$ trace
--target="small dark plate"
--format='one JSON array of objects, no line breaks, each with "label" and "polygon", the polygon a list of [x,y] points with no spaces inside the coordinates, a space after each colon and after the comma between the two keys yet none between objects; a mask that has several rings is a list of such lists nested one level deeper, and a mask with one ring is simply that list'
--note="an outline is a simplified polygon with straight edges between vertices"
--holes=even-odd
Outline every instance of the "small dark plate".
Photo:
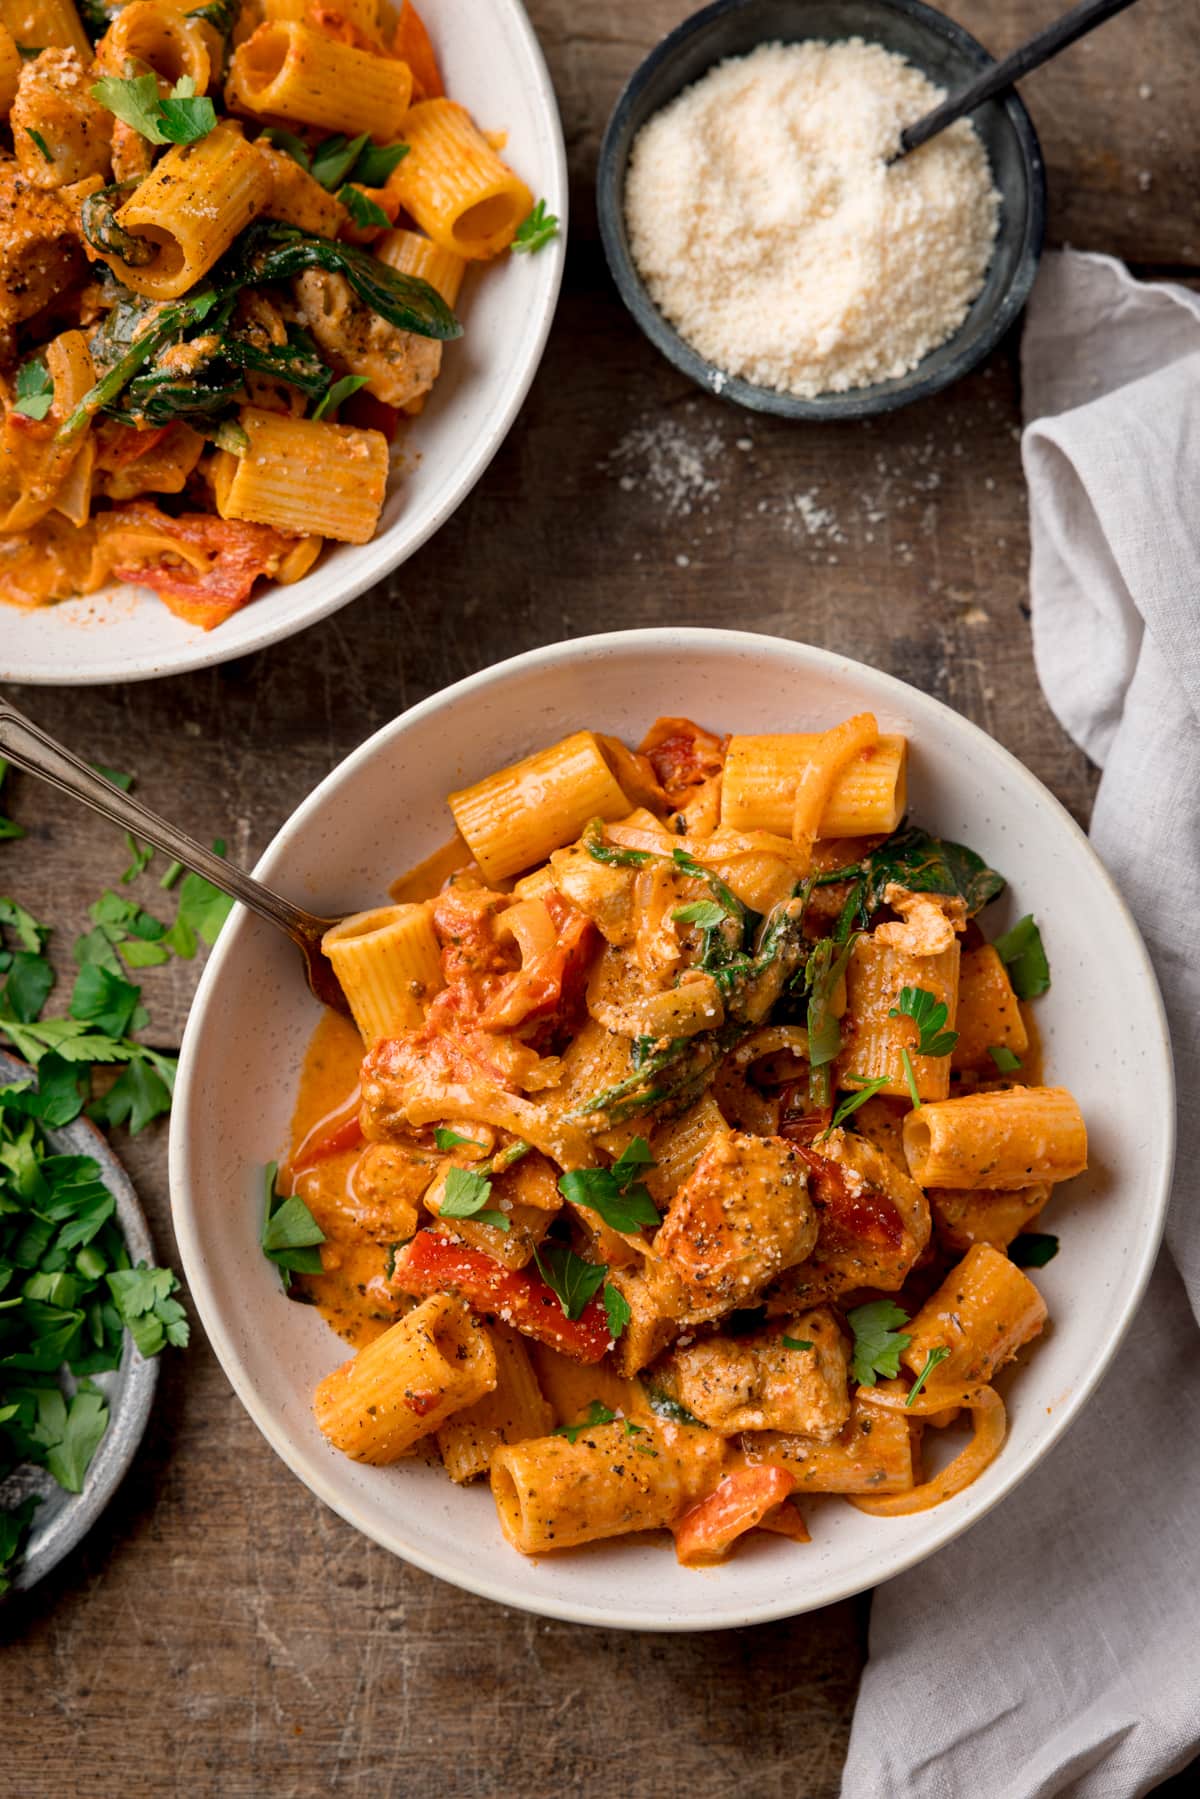
[{"label": "small dark plate", "polygon": [[[127,1331],[120,1367],[91,1377],[109,1401],[109,1425],[92,1460],[80,1495],[66,1492],[43,1470],[30,1466],[19,1468],[0,1484],[0,1505],[9,1508],[33,1492],[41,1495],[42,1503],[36,1508],[23,1560],[13,1579],[12,1592],[27,1591],[72,1550],[101,1515],[131,1463],[147,1424],[157,1378],[158,1363],[141,1356]],[[117,1217],[132,1263],[154,1263],[153,1244],[132,1183],[101,1133],[82,1116],[66,1127],[45,1132],[55,1153],[91,1156],[99,1164],[101,1180],[117,1198]],[[0,1050],[0,1086],[36,1083],[36,1073],[26,1063]]]},{"label": "small dark plate", "polygon": [[994,60],[964,28],[918,0],[719,0],[672,31],[634,72],[613,110],[601,148],[597,178],[599,224],[609,266],[625,304],[651,342],[678,368],[706,389],[749,409],[801,420],[852,419],[889,411],[939,391],[978,364],[998,343],[1022,311],[1034,281],[1045,228],[1045,176],[1039,143],[1027,111],[1015,93],[988,102],[971,115],[984,144],[1001,201],[998,236],[985,283],[958,332],[905,375],[845,392],[804,399],[725,374],[698,354],[663,317],[648,294],[631,256],[624,214],[625,173],[633,140],[648,119],[720,60],[747,54],[761,43],[863,37],[905,57],[940,86],[953,91]]}]

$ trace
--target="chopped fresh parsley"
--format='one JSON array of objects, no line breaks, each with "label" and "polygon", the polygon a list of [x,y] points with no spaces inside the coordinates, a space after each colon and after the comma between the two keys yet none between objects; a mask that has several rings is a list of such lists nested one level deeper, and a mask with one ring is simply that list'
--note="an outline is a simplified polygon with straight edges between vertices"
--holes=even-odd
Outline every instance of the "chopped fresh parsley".
[{"label": "chopped fresh parsley", "polygon": [[369,377],[358,375],[346,375],[333,382],[318,402],[312,415],[313,421],[322,419],[342,402],[367,384]]},{"label": "chopped fresh parsley", "polygon": [[948,1018],[948,1008],[930,991],[920,988],[904,987],[901,991],[898,1005],[889,1009],[888,1018],[910,1018],[915,1025],[918,1033],[917,1051],[922,1055],[940,1057],[950,1054],[958,1040],[958,1032],[943,1030]]},{"label": "chopped fresh parsley", "polygon": [[110,1273],[105,1277],[114,1302],[123,1321],[129,1329],[140,1352],[148,1357],[156,1354],[168,1343],[178,1347],[184,1347],[188,1340],[188,1324],[182,1306],[172,1296],[178,1289],[178,1280],[171,1269],[149,1267],[144,1263]]},{"label": "chopped fresh parsley", "polygon": [[940,1363],[948,1358],[951,1352],[948,1346],[937,1346],[928,1352],[926,1360],[905,1401],[906,1408],[911,1407],[931,1373]]},{"label": "chopped fresh parsley", "polygon": [[812,1351],[815,1344],[810,1340],[799,1339],[783,1334],[780,1340],[785,1348],[795,1351]]},{"label": "chopped fresh parsley", "polygon": [[901,1047],[901,1060],[909,1092],[913,1110],[920,1110],[922,1105],[915,1074],[908,1048]]},{"label": "chopped fresh parsley", "polygon": [[610,1169],[585,1169],[569,1171],[560,1176],[558,1187],[564,1198],[571,1203],[596,1211],[605,1223],[617,1231],[632,1232],[645,1227],[655,1228],[662,1220],[647,1190],[638,1178],[641,1168],[655,1166],[646,1139],[636,1137]]},{"label": "chopped fresh parsley", "polygon": [[1014,1072],[1020,1069],[1022,1065],[1019,1057],[1007,1045],[988,1045],[988,1054],[999,1071],[1005,1073]]},{"label": "chopped fresh parsley", "polygon": [[16,378],[14,410],[34,420],[44,420],[54,401],[54,384],[43,358],[35,357],[25,363],[19,370]]},{"label": "chopped fresh parsley", "polygon": [[309,168],[313,178],[330,191],[337,189],[348,179],[361,153],[370,142],[369,133],[363,133],[351,140],[339,133],[324,140],[312,150]]},{"label": "chopped fresh parsley", "polygon": [[[864,1082],[863,1086],[855,1091],[847,1093],[839,1103],[821,1140],[828,1137],[831,1131],[841,1125],[863,1105],[888,1084],[888,1077],[884,1076]],[[852,1075],[848,1078],[860,1079],[860,1077]]]},{"label": "chopped fresh parsley", "polygon": [[1007,932],[993,941],[993,946],[1008,969],[1014,989],[1020,999],[1030,1000],[1046,992],[1051,984],[1048,961],[1037,924],[1032,915],[1025,915]]},{"label": "chopped fresh parsley", "polygon": [[623,1293],[610,1282],[605,1283],[602,1295],[610,1338],[616,1343],[630,1322],[632,1317],[631,1308]]},{"label": "chopped fresh parsley", "polygon": [[907,1315],[891,1299],[881,1299],[857,1307],[847,1313],[846,1318],[855,1338],[851,1369],[852,1377],[861,1385],[874,1386],[878,1376],[893,1378],[899,1374],[899,1355],[911,1344],[911,1338],[895,1328],[909,1322]]},{"label": "chopped fresh parsley", "polygon": [[646,1383],[645,1390],[648,1403],[655,1414],[667,1421],[703,1429],[709,1428],[687,1408],[658,1388]]},{"label": "chopped fresh parsley", "polygon": [[559,218],[547,211],[545,199],[539,199],[517,230],[512,243],[512,249],[517,252],[534,253],[559,234]]},{"label": "chopped fresh parsley", "polygon": [[695,925],[703,929],[711,929],[721,926],[730,915],[724,908],[713,901],[699,901],[674,909],[671,914],[672,920],[679,923]]},{"label": "chopped fresh parsley", "polygon": [[589,1263],[565,1246],[544,1243],[533,1252],[536,1265],[543,1279],[555,1294],[566,1317],[573,1320],[578,1318],[604,1281],[608,1273],[607,1265]]},{"label": "chopped fresh parsley", "polygon": [[119,119],[153,144],[189,144],[200,140],[215,128],[217,119],[213,102],[206,96],[197,96],[194,77],[185,74],[176,83],[169,98],[159,98],[157,76],[148,74],[126,78],[107,76],[97,81],[90,90],[92,97]]},{"label": "chopped fresh parsley", "polygon": [[260,1241],[264,1255],[278,1267],[285,1292],[290,1291],[293,1273],[318,1274],[322,1271],[319,1245],[325,1241],[325,1236],[302,1199],[297,1195],[285,1196],[278,1192],[278,1163],[271,1162],[265,1169],[265,1208]]},{"label": "chopped fresh parsley", "polygon": [[1018,1234],[1008,1246],[1008,1257],[1017,1267],[1041,1268],[1057,1255],[1059,1248],[1059,1238],[1053,1234],[1031,1232]]},{"label": "chopped fresh parsley", "polygon": [[492,1184],[490,1178],[474,1171],[454,1166],[449,1169],[439,1210],[439,1217],[455,1219],[472,1219],[505,1232],[510,1229],[510,1220],[502,1211],[487,1208],[492,1194]]},{"label": "chopped fresh parsley", "polygon": [[34,128],[26,127],[27,134],[34,143],[42,156],[47,162],[53,162],[53,156],[47,145],[44,136]]},{"label": "chopped fresh parsley", "polygon": [[360,153],[353,167],[352,180],[360,186],[374,188],[383,187],[400,161],[409,154],[410,145],[400,142],[380,146],[368,141]]},{"label": "chopped fresh parsley", "polygon": [[358,186],[351,183],[345,183],[337,190],[337,199],[348,211],[355,225],[361,228],[389,228],[391,223],[387,213]]},{"label": "chopped fresh parsley", "polygon": [[598,1400],[591,1400],[583,1419],[573,1424],[564,1424],[556,1427],[551,1434],[564,1436],[573,1447],[581,1433],[588,1429],[614,1422],[618,1415]]},{"label": "chopped fresh parsley", "polygon": [[447,1127],[438,1127],[434,1130],[434,1139],[437,1149],[443,1152],[449,1152],[458,1147],[472,1147],[482,1150],[487,1146],[482,1142],[466,1137]]}]

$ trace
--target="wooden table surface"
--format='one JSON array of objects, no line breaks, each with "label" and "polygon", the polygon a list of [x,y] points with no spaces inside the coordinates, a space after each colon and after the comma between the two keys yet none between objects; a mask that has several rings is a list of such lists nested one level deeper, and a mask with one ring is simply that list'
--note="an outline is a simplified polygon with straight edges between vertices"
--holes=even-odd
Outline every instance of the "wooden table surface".
[{"label": "wooden table surface", "polygon": [[[813,428],[748,417],[693,389],[650,350],[616,300],[599,249],[591,191],[598,137],[621,84],[644,52],[691,8],[679,0],[533,0],[531,7],[558,91],[571,163],[573,220],[565,288],[545,361],[520,419],[478,488],[438,537],[371,594],[287,644],[205,674],[115,689],[42,689],[17,696],[44,725],[91,758],[136,772],[142,797],[202,836],[225,835],[232,855],[250,862],[319,777],[385,720],[447,682],[520,650],[589,631],[680,621],[755,629],[824,645],[887,669],[977,720],[1086,820],[1095,776],[1049,715],[1035,679],[1028,628],[1026,503],[1018,453],[1019,385],[1014,341],[950,393],[877,422]],[[278,1461],[243,1413],[197,1327],[190,1352],[166,1357],[154,1416],[137,1465],[83,1549],[0,1617],[6,1746],[0,1788],[18,1794],[493,1794],[552,1799],[574,1789],[708,1799],[737,1785],[754,1796],[823,1799],[837,1790],[866,1640],[866,1599],[763,1628],[682,1638],[608,1634],[520,1615],[458,1592],[388,1556],[323,1508]],[[1025,84],[1049,167],[1051,242],[1112,252],[1150,274],[1200,274],[1195,109],[1200,53],[1194,5],[1145,0]],[[119,835],[26,779],[12,777],[5,807],[28,826],[26,840],[0,846],[1,886],[54,926],[65,955],[91,901],[125,866]],[[1000,53],[1059,11],[1059,0],[952,0],[949,11]],[[138,1183],[162,1259],[174,1258],[163,1126],[118,1143]],[[143,978],[156,1044],[176,1048],[199,966],[174,963]]]}]

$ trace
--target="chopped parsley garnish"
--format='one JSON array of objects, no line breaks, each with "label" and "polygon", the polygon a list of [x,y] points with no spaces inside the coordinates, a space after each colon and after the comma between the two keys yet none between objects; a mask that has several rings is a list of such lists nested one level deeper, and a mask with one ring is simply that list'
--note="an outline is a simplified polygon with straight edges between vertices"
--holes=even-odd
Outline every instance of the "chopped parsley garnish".
[{"label": "chopped parsley garnish", "polygon": [[578,1318],[604,1281],[608,1273],[607,1265],[587,1262],[565,1246],[544,1243],[534,1251],[535,1263],[543,1279],[555,1294],[566,1317],[573,1320]]},{"label": "chopped parsley garnish", "polygon": [[815,1344],[810,1340],[799,1339],[783,1334],[780,1340],[785,1348],[795,1351],[812,1351]]},{"label": "chopped parsley garnish", "polygon": [[47,162],[53,162],[53,156],[47,145],[44,136],[34,128],[26,127],[27,134]]},{"label": "chopped parsley garnish", "polygon": [[215,128],[218,119],[211,98],[197,95],[194,78],[185,74],[176,83],[169,98],[160,99],[156,75],[147,74],[125,78],[108,76],[97,81],[90,90],[92,97],[119,119],[153,144],[188,144],[199,141]]},{"label": "chopped parsley garnish", "polygon": [[646,1384],[644,1389],[648,1403],[655,1414],[667,1421],[703,1429],[709,1428],[686,1407],[656,1387]]},{"label": "chopped parsley garnish", "polygon": [[43,358],[35,357],[25,363],[18,372],[16,379],[14,410],[34,420],[44,420],[54,401],[54,384]]},{"label": "chopped parsley garnish", "polygon": [[434,1142],[439,1151],[449,1152],[459,1147],[472,1147],[482,1150],[487,1147],[484,1143],[464,1136],[447,1127],[437,1127],[434,1132]]},{"label": "chopped parsley garnish", "polygon": [[[276,127],[270,127],[264,135],[291,156],[324,187],[331,191],[338,191],[338,198],[348,204],[343,186],[352,181],[361,187],[382,188],[395,167],[409,152],[409,144],[375,145],[367,132],[349,140],[342,134],[336,134],[324,140],[309,151],[300,138]],[[387,216],[382,214],[382,223],[388,224]]]},{"label": "chopped parsley garnish", "polygon": [[1008,1246],[1008,1255],[1011,1262],[1018,1267],[1039,1268],[1044,1266],[1057,1255],[1059,1248],[1059,1238],[1053,1234],[1030,1232],[1018,1234]]},{"label": "chopped parsley garnish", "polygon": [[894,1378],[899,1374],[899,1355],[911,1344],[911,1337],[895,1328],[909,1322],[908,1317],[893,1300],[881,1299],[855,1308],[845,1315],[854,1336],[854,1346],[851,1368],[852,1377],[861,1385],[874,1386],[879,1376]]},{"label": "chopped parsley garnish", "polygon": [[610,1338],[616,1342],[631,1321],[632,1311],[623,1293],[610,1282],[605,1283],[602,1296]]},{"label": "chopped parsley garnish", "polygon": [[510,1229],[510,1220],[502,1211],[487,1208],[492,1195],[492,1184],[490,1178],[475,1171],[453,1166],[448,1172],[439,1211],[440,1218],[471,1219],[506,1232]]},{"label": "chopped parsley garnish", "polygon": [[539,199],[518,229],[512,243],[512,249],[517,252],[534,253],[555,237],[559,230],[559,218],[547,211],[545,199]]},{"label": "chopped parsley garnish", "polygon": [[908,1048],[901,1047],[901,1060],[909,1092],[913,1110],[920,1110],[922,1105],[915,1074]]},{"label": "chopped parsley garnish", "polygon": [[312,415],[313,421],[322,419],[335,407],[367,384],[369,377],[358,375],[346,375],[333,382],[318,402]]},{"label": "chopped parsley garnish", "polygon": [[911,1407],[932,1371],[942,1362],[948,1358],[951,1353],[949,1347],[939,1346],[929,1350],[926,1360],[905,1401],[906,1408]]},{"label": "chopped parsley garnish", "polygon": [[648,1145],[642,1137],[636,1137],[610,1169],[585,1169],[569,1171],[560,1176],[558,1187],[564,1198],[572,1203],[596,1211],[607,1225],[620,1232],[632,1232],[644,1227],[656,1228],[662,1220],[647,1190],[638,1178],[641,1168],[655,1166]]},{"label": "chopped parsley garnish", "polygon": [[345,183],[337,190],[337,200],[346,207],[355,225],[361,228],[389,228],[391,223],[387,213],[358,186],[350,183]]},{"label": "chopped parsley garnish", "polygon": [[1046,992],[1051,984],[1048,961],[1038,927],[1032,915],[1025,915],[1008,931],[994,941],[993,946],[1008,970],[1015,991],[1022,1000],[1030,1000]]},{"label": "chopped parsley garnish", "polygon": [[265,1169],[265,1208],[260,1241],[264,1255],[278,1267],[285,1292],[290,1290],[294,1273],[319,1274],[322,1270],[319,1245],[327,1239],[299,1195],[284,1196],[278,1192],[278,1163],[271,1162]]},{"label": "chopped parsley garnish", "polygon": [[711,929],[721,926],[730,915],[724,908],[713,901],[699,901],[674,909],[670,915],[674,922],[695,925],[703,929]]},{"label": "chopped parsley garnish", "polygon": [[[846,1094],[835,1109],[829,1125],[822,1134],[822,1140],[828,1137],[831,1131],[841,1125],[863,1105],[888,1084],[888,1076],[883,1076],[865,1082],[860,1089]],[[860,1079],[862,1077],[852,1075],[848,1078]]]},{"label": "chopped parsley garnish", "polygon": [[949,1055],[958,1041],[958,1032],[943,1030],[948,1018],[948,1008],[930,991],[920,988],[903,987],[900,994],[898,1005],[889,1009],[888,1018],[911,1018],[918,1031],[917,1053],[927,1056],[939,1057]]},{"label": "chopped parsley garnish", "polygon": [[588,1429],[607,1424],[616,1421],[617,1414],[597,1399],[590,1402],[583,1419],[573,1424],[565,1424],[555,1427],[551,1434],[565,1437],[573,1447],[581,1433]]},{"label": "chopped parsley garnish", "polygon": [[988,1054],[999,1071],[1005,1073],[1014,1072],[1020,1069],[1022,1065],[1019,1057],[1007,1045],[988,1045]]}]

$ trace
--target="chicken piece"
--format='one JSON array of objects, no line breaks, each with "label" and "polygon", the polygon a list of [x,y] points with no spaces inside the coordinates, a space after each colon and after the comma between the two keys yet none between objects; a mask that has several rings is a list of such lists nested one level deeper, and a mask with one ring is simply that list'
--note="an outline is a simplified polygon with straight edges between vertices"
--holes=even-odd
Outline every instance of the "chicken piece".
[{"label": "chicken piece", "polygon": [[632,943],[635,931],[634,898],[634,869],[611,866],[595,860],[582,845],[576,844],[554,852],[550,859],[553,882],[558,892],[577,909],[594,922],[609,944],[620,946]]},{"label": "chicken piece", "polygon": [[21,176],[14,158],[0,156],[0,269],[0,362],[9,361],[15,347],[15,326],[32,317],[69,288],[83,265],[76,218],[70,209],[57,195],[33,189]]},{"label": "chicken piece", "polygon": [[939,955],[951,947],[957,934],[966,928],[966,907],[962,897],[913,892],[896,883],[889,883],[882,894],[885,903],[900,914],[904,922],[886,922],[877,926],[873,934],[876,941],[921,957]]},{"label": "chicken piece", "polygon": [[400,409],[430,390],[441,368],[442,342],[400,330],[382,318],[355,296],[342,275],[314,269],[297,277],[291,285],[301,322],[311,331],[328,363],[340,374],[351,373],[367,377],[367,390],[382,402]]},{"label": "chicken piece", "polygon": [[[735,1339],[720,1335],[704,1338],[676,1350],[655,1377],[665,1392],[708,1426],[724,1433],[771,1429],[797,1433],[828,1443],[840,1432],[850,1417],[847,1345],[833,1312],[824,1306],[794,1314],[784,1325]],[[798,1342],[811,1346],[803,1349],[789,1346]]]},{"label": "chicken piece", "polygon": [[1031,1227],[1050,1198],[1053,1188],[1047,1181],[1016,1190],[971,1190],[929,1189],[927,1196],[939,1240],[948,1247],[961,1252],[977,1242],[987,1243],[998,1249],[1005,1249],[1017,1235]]},{"label": "chicken piece", "polygon": [[23,181],[35,189],[58,189],[93,175],[107,176],[110,171],[113,115],[90,96],[91,81],[77,50],[48,47],[24,65],[10,117],[14,146]]},{"label": "chicken piece", "polygon": [[[631,1378],[660,1354],[680,1330],[680,1315],[685,1303],[677,1284],[667,1274],[652,1280],[648,1275],[625,1269],[616,1269],[608,1276],[608,1284],[618,1290],[629,1306],[631,1316],[613,1349],[612,1355],[621,1377]],[[665,1294],[666,1288],[678,1301],[677,1308],[671,1305]]]},{"label": "chicken piece", "polygon": [[800,1302],[809,1304],[864,1286],[892,1292],[899,1288],[927,1246],[931,1228],[929,1206],[919,1187],[872,1143],[838,1129],[811,1146],[796,1146],[810,1173],[810,1190],[819,1226],[815,1249],[809,1259],[783,1276],[768,1294],[768,1308],[775,1316]]},{"label": "chicken piece", "polygon": [[335,238],[348,216],[343,205],[288,153],[259,138],[254,146],[270,171],[272,179],[272,199],[266,210],[268,216],[318,236]]},{"label": "chicken piece", "polygon": [[380,1244],[410,1238],[418,1227],[418,1206],[437,1172],[441,1160],[414,1144],[370,1143],[354,1162],[347,1184],[347,1200],[354,1227]]},{"label": "chicken piece", "polygon": [[[481,1250],[508,1268],[519,1269],[529,1264],[563,1202],[557,1188],[556,1170],[545,1157],[533,1151],[500,1175],[492,1176],[486,1210],[500,1213],[508,1219],[508,1230],[473,1218],[453,1217],[433,1228],[463,1239],[471,1248]],[[424,1205],[439,1219],[449,1171],[456,1164],[447,1162],[425,1195]]]},{"label": "chicken piece", "polygon": [[752,1304],[767,1283],[810,1255],[817,1240],[817,1215],[808,1191],[808,1174],[802,1150],[786,1140],[730,1132],[714,1139],[674,1198],[653,1244],[665,1272],[680,1283],[691,1323],[714,1318],[733,1308]]}]

